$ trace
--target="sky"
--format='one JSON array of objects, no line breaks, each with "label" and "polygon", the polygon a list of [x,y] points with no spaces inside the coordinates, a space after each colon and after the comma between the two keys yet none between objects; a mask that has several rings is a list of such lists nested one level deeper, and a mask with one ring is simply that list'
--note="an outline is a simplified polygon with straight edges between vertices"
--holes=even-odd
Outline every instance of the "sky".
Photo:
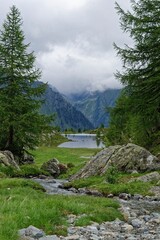
[{"label": "sky", "polygon": [[[14,5],[20,10],[23,21],[23,30],[26,38],[26,42],[30,44],[30,50],[34,50],[36,57],[36,64],[42,71],[41,81],[47,82],[55,87],[61,92],[65,94],[81,92],[86,90],[91,91],[99,90],[102,91],[108,88],[118,88],[122,87],[119,81],[115,78],[114,73],[122,68],[121,60],[117,57],[115,49],[113,47],[113,42],[122,47],[126,44],[131,45],[131,39],[121,30],[120,25],[119,17],[115,9],[115,1],[109,0],[0,0],[0,25],[1,27],[11,6]],[[117,0],[118,4],[125,10],[130,9],[130,0]]]}]

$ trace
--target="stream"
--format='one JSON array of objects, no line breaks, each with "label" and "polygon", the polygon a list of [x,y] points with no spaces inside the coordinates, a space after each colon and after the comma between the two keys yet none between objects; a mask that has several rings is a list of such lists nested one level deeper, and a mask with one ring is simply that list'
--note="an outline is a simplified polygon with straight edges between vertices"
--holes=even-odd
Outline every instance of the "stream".
[{"label": "stream", "polygon": [[[87,194],[85,195],[99,196],[104,197],[101,195],[96,194],[99,193],[96,191],[90,192],[84,189],[78,189],[77,191],[73,191],[73,188],[71,188],[71,190],[63,188],[63,184],[68,182],[67,180],[63,179],[52,179],[54,178],[46,179],[42,179],[34,178],[33,180],[43,186],[46,191],[46,193],[51,195],[55,194],[68,195],[82,195]],[[159,196],[155,197],[144,197],[144,198],[140,195],[139,194],[135,194],[132,198],[129,198],[125,201],[122,199],[118,197],[113,197],[126,207],[128,207],[135,211],[140,211],[140,212],[145,209],[146,210],[150,212],[156,211],[160,212],[160,198]],[[141,196],[139,200],[138,197],[138,196]],[[126,196],[128,195],[127,193]]]},{"label": "stream", "polygon": [[47,194],[57,194],[70,195],[74,195],[77,194],[73,192],[65,189],[62,188],[64,187],[62,187],[64,183],[68,182],[67,180],[59,179],[42,179],[34,178],[33,180],[40,184],[42,186],[43,186],[46,191]]},{"label": "stream", "polygon": [[[29,226],[28,228],[19,230],[22,239],[33,239],[34,233],[35,235],[34,239],[51,240],[102,240],[126,240],[124,239],[133,240],[160,240],[160,197],[143,197],[138,194],[136,194],[130,198],[130,194],[122,193],[121,196],[112,198],[119,201],[121,207],[120,210],[124,217],[124,221],[117,219],[113,221],[109,222],[97,223],[93,222],[92,225],[84,226],[76,226],[76,222],[79,218],[79,216],[70,213],[67,217],[67,221],[69,225],[67,229],[67,236],[63,236],[51,235],[46,236],[44,232],[40,229],[38,229],[33,226]],[[80,192],[76,193],[63,189],[63,184],[68,180],[54,179],[35,179],[34,180],[45,188],[48,194],[63,194],[65,195],[80,194]],[[37,235],[42,236],[41,238],[37,238]],[[123,194],[123,198],[121,198]]]}]

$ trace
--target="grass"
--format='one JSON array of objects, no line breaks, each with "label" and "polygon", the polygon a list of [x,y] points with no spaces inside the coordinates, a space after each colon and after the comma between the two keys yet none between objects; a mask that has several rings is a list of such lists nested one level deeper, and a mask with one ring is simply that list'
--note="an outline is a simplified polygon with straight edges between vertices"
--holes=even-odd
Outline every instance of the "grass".
[{"label": "grass", "polygon": [[76,164],[82,162],[83,160],[82,156],[85,157],[90,157],[97,153],[100,150],[94,149],[83,149],[79,148],[75,149],[76,148],[71,149],[65,148],[60,148],[56,147],[50,148],[43,146],[36,149],[36,150],[32,152],[35,157],[37,166],[38,165],[40,165],[46,161],[52,159],[53,157],[57,158],[60,162],[65,164],[70,163]]},{"label": "grass", "polygon": [[48,234],[61,234],[65,235],[67,227],[67,215],[74,214],[80,216],[76,224],[79,225],[85,225],[91,223],[91,221],[101,222],[111,220],[118,218],[122,219],[122,216],[118,210],[119,205],[117,202],[110,199],[85,196],[74,196],[52,195],[48,195],[44,193],[42,187],[35,183],[30,180],[16,179],[9,179],[1,179],[0,184],[0,189],[1,193],[0,198],[1,203],[0,214],[0,239],[3,240],[11,239],[13,240],[17,240],[17,231],[22,228],[28,227],[29,225],[33,225],[39,228],[44,230]]},{"label": "grass", "polygon": [[55,147],[49,147],[41,146],[34,152],[36,164],[32,165],[26,165],[22,166],[20,172],[12,168],[1,167],[0,171],[1,173],[0,189],[1,193],[0,199],[1,203],[0,214],[0,239],[2,240],[13,239],[11,240],[17,239],[17,231],[22,228],[28,227],[30,224],[44,230],[48,234],[52,234],[65,235],[67,232],[67,215],[72,214],[79,216],[76,222],[76,225],[88,225],[93,221],[98,222],[109,221],[118,218],[122,219],[122,216],[118,209],[118,203],[110,199],[87,196],[78,196],[46,195],[43,188],[30,180],[26,180],[18,178],[7,179],[7,176],[13,177],[14,176],[22,177],[31,175],[42,174],[40,168],[42,164],[53,157],[58,159],[61,163],[68,164],[72,166],[69,170],[68,175],[63,176],[66,177],[80,169],[88,160],[87,158],[97,153],[97,150],[93,149],[66,149]]},{"label": "grass", "polygon": [[38,165],[34,164],[30,164],[28,165],[24,165],[20,166],[20,169],[17,169],[11,166],[1,166],[0,164],[0,178],[7,177],[19,177],[26,178],[33,177],[37,177],[41,175],[46,175],[46,176],[50,174],[48,173],[47,172],[43,170],[36,166]]},{"label": "grass", "polygon": [[96,153],[101,150],[93,149],[70,149],[66,148],[50,147],[41,146],[31,153],[34,155],[36,163],[37,166],[39,167],[45,162],[53,158],[57,158],[60,162],[60,163],[72,165],[73,167],[68,170],[67,174],[66,174],[62,176],[62,175],[59,177],[67,178],[71,175],[75,173],[81,169],[92,156],[96,154]]},{"label": "grass", "polygon": [[[35,164],[21,166],[20,172],[12,168],[0,167],[0,199],[1,203],[0,212],[0,240],[17,240],[17,233],[19,229],[28,227],[29,225],[33,225],[38,228],[42,229],[48,234],[66,235],[68,223],[67,222],[67,215],[72,214],[79,216],[76,221],[76,225],[81,226],[90,224],[92,221],[97,222],[110,221],[117,218],[122,219],[122,216],[118,209],[119,206],[117,202],[111,199],[88,196],[74,196],[52,195],[48,195],[44,193],[44,189],[36,183],[30,180],[18,179],[16,178],[12,179],[7,178],[7,176],[13,177],[23,177],[36,176],[44,173],[40,168],[43,163],[53,158],[57,158],[62,164],[71,165],[67,173],[60,177],[66,178],[78,171],[84,166],[91,156],[95,155],[100,150],[94,149],[77,149],[57,148],[56,144],[51,147],[41,146],[32,152],[35,157]],[[138,193],[144,195],[150,195],[149,191],[153,183],[133,182],[129,183],[129,179],[141,175],[123,174],[119,173],[112,169],[105,177],[97,176],[85,179],[77,180],[68,184],[70,186],[77,188],[85,187],[98,190],[105,195],[112,194],[117,195],[122,192],[133,194]],[[59,140],[56,141],[60,143]]]},{"label": "grass", "polygon": [[151,195],[150,188],[155,184],[150,183],[146,183],[138,181],[136,182],[129,182],[129,178],[130,179],[135,175],[120,174],[118,175],[117,176],[117,182],[114,183],[114,184],[106,182],[106,176],[100,177],[102,176],[97,176],[91,177],[84,179],[79,179],[65,184],[67,188],[69,187],[73,187],[77,189],[79,188],[83,188],[85,187],[89,189],[95,189],[102,193],[105,196],[112,194],[116,196],[117,196],[121,193],[126,192],[124,193],[129,193],[132,195],[136,194],[147,195]]},{"label": "grass", "polygon": [[5,176],[10,177],[35,177],[41,175],[49,175],[48,173],[41,169],[42,164],[47,161],[54,158],[57,158],[61,164],[62,163],[68,165],[68,169],[67,173],[60,176],[60,178],[67,178],[75,173],[81,169],[86,163],[90,158],[92,156],[96,154],[96,153],[101,150],[93,149],[75,149],[59,148],[55,146],[52,145],[52,147],[48,147],[44,146],[39,147],[35,150],[30,153],[34,155],[35,160],[35,164],[24,165],[20,166],[20,170],[18,170],[12,167],[8,167],[2,166],[0,164],[0,178]]}]

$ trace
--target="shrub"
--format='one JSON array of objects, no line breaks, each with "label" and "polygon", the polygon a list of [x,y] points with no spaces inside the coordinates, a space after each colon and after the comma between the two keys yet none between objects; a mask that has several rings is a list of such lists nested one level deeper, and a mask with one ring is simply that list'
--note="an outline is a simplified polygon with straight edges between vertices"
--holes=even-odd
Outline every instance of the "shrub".
[{"label": "shrub", "polygon": [[109,167],[106,173],[106,181],[109,183],[113,184],[117,183],[118,179],[117,181],[118,175],[118,171],[116,167],[114,166],[110,166],[112,167]]}]

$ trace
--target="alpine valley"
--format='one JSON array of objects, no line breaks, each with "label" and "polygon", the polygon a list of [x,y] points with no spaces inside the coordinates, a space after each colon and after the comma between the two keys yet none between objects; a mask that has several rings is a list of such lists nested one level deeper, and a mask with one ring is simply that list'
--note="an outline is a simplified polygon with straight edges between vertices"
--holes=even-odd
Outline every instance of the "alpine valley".
[{"label": "alpine valley", "polygon": [[117,98],[120,93],[120,89],[108,89],[102,92],[99,91],[91,92],[86,91],[86,92],[77,93],[65,95],[61,94],[56,88],[48,84],[45,93],[43,97],[46,100],[41,109],[41,112],[48,115],[51,114],[55,114],[55,118],[54,125],[59,126],[61,130],[70,129],[78,130],[79,129],[83,130],[97,128],[102,124],[107,127],[109,122],[109,114],[107,111],[107,107],[113,107]]},{"label": "alpine valley", "polygon": [[115,102],[121,91],[120,89],[106,89],[108,90],[91,92],[88,91],[76,94],[72,94],[68,95],[68,98],[76,109],[82,112],[87,119],[93,124],[94,128],[98,128],[102,124],[106,127],[108,127],[109,121],[109,113],[106,109],[111,108],[115,105]]}]

